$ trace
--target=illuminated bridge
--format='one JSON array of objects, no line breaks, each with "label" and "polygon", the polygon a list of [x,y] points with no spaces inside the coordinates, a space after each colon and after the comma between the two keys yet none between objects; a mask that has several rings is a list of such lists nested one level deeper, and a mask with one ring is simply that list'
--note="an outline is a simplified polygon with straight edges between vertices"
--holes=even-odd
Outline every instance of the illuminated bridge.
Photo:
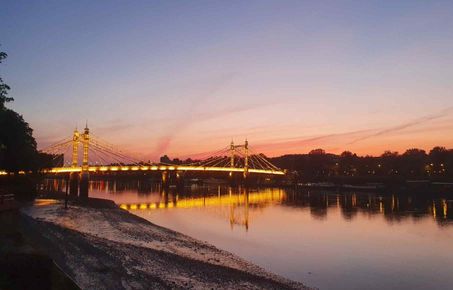
[{"label": "illuminated bridge", "polygon": [[[40,151],[53,155],[53,160],[61,166],[41,170],[41,174],[66,175],[72,179],[73,188],[80,178],[80,191],[87,191],[87,185],[82,185],[84,179],[88,180],[89,175],[148,173],[158,172],[164,185],[171,183],[181,184],[186,176],[193,178],[199,176],[205,177],[212,176],[236,180],[240,179],[244,181],[253,178],[262,177],[268,179],[285,175],[284,171],[275,166],[262,154],[255,153],[246,140],[243,144],[231,144],[216,152],[206,153],[204,159],[177,164],[163,163],[150,163],[131,156],[116,148],[117,147],[90,134],[89,127],[85,127],[84,131],[80,132],[76,129],[71,137],[62,140]],[[79,156],[80,146],[83,153]],[[64,156],[71,156],[70,161]],[[79,189],[71,189],[72,193]],[[79,158],[82,162],[79,166]]]},{"label": "illuminated bridge", "polygon": [[[72,138],[63,140],[41,151],[53,155],[54,159],[63,158],[68,148],[72,148],[72,162],[67,166],[56,167],[43,170],[44,173],[51,173],[92,172],[114,172],[137,171],[176,171],[227,172],[231,173],[235,172],[239,172],[245,175],[254,173],[256,174],[285,175],[284,171],[278,168],[271,163],[261,154],[254,153],[246,140],[244,144],[236,145],[232,142],[229,146],[222,149],[202,160],[185,164],[149,163],[127,155],[120,150],[116,149],[115,146],[90,135],[88,127],[81,135],[76,129]],[[79,160],[79,144],[82,143],[83,151],[82,165],[78,166]]]}]

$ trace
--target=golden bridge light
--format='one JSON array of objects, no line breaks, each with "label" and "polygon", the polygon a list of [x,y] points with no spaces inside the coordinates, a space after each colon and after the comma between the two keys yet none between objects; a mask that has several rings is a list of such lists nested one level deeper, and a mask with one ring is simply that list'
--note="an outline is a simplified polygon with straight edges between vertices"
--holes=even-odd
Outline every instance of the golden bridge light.
[{"label": "golden bridge light", "polygon": [[[181,166],[91,166],[87,169],[91,172],[96,172],[100,171],[104,172],[109,171],[152,171],[200,171],[223,172],[244,172],[244,168],[233,167],[212,167],[190,166],[186,166]],[[42,170],[41,173],[62,173],[81,172],[83,167],[56,167],[49,170]],[[283,171],[272,170],[264,169],[248,169],[249,173],[263,174],[278,175],[283,175],[286,173]],[[19,174],[25,174],[25,171],[20,171]],[[7,174],[4,170],[2,175]]]},{"label": "golden bridge light", "polygon": [[180,198],[175,202],[163,202],[144,204],[145,203],[137,204],[121,204],[119,208],[133,210],[138,210],[174,208],[198,208],[212,206],[223,206],[232,205],[237,206],[251,204],[263,204],[276,203],[280,202],[284,199],[285,195],[281,190],[276,193],[271,190],[259,193],[249,193],[247,199],[247,195],[243,194],[225,195],[208,197],[192,198],[189,197],[185,198]]}]

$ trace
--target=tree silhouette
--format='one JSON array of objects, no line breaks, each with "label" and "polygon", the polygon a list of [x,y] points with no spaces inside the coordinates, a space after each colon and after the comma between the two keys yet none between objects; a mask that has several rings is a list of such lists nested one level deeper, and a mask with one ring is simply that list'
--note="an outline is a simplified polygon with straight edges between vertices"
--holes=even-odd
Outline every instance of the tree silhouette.
[{"label": "tree silhouette", "polygon": [[355,173],[357,167],[358,169],[358,159],[357,155],[349,151],[345,151],[340,155],[340,159],[338,163],[338,171],[337,169],[338,174],[343,175],[349,175],[353,176]]},{"label": "tree silhouette", "polygon": [[337,177],[345,178],[350,181],[353,179],[357,181],[367,181],[371,182],[380,181],[398,182],[408,180],[423,180],[429,178],[445,180],[450,181],[453,176],[453,149],[436,146],[428,154],[423,150],[415,148],[409,149],[402,154],[398,154],[398,152],[386,151],[380,156],[376,157],[372,156],[358,156],[350,151],[345,151],[339,155],[327,153],[321,149],[310,150],[308,154],[298,154],[286,155],[270,158],[270,161],[282,169],[286,169],[290,172],[297,173],[298,180],[304,181],[339,180]]},{"label": "tree silhouette", "polygon": [[430,165],[430,170],[432,174],[439,175],[444,175],[446,174],[447,166],[448,162],[449,164],[449,155],[451,155],[449,151],[444,147],[437,146],[432,149],[429,153],[429,157],[431,162]]},{"label": "tree silhouette", "polygon": [[[10,171],[29,170],[36,169],[41,158],[36,149],[36,142],[32,134],[33,130],[30,128],[28,123],[24,121],[23,117],[14,111],[5,107],[6,103],[13,101],[13,98],[7,96],[10,89],[10,87],[4,83],[0,77],[0,128],[2,128],[0,131],[0,169]],[[0,51],[0,63],[7,57],[6,53]]]},{"label": "tree silhouette", "polygon": [[414,148],[406,150],[406,152],[402,154],[401,159],[401,169],[403,174],[410,177],[415,176],[420,176],[424,174],[428,156],[424,150]]},{"label": "tree silhouette", "polygon": [[[2,109],[5,107],[5,103],[10,102],[14,100],[13,98],[7,96],[8,92],[10,89],[10,87],[6,84],[4,83],[2,78],[0,76],[0,109]],[[5,52],[1,52],[0,50],[0,63],[2,63],[5,58],[6,60],[7,55]]]}]

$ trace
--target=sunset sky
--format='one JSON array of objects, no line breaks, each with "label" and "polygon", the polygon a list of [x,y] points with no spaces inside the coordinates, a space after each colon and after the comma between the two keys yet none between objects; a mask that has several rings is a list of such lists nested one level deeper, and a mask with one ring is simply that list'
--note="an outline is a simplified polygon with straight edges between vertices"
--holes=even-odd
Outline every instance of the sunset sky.
[{"label": "sunset sky", "polygon": [[0,67],[0,75],[12,88],[10,95],[16,99],[9,107],[21,113],[31,126],[40,148],[71,135],[75,127],[83,129],[86,119],[93,134],[144,158],[154,160],[165,153],[173,157],[186,157],[196,153],[219,150],[233,141],[240,143],[246,138],[255,150],[273,156],[288,153],[305,153],[317,147],[336,154],[348,150],[361,154],[379,155],[385,150],[403,151],[414,147],[430,150],[435,144],[453,148],[453,1],[415,1],[406,1],[44,1],[2,1],[0,11],[0,49],[10,56]]}]

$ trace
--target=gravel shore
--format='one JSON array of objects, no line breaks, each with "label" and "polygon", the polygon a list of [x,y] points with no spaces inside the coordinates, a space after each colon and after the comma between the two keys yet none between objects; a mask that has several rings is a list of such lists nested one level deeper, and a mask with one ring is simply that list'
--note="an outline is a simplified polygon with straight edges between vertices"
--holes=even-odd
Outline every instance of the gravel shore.
[{"label": "gravel shore", "polygon": [[159,289],[163,288],[228,289],[309,289],[302,284],[271,273],[230,253],[177,232],[158,226],[118,208],[103,208],[71,205],[66,211],[61,203],[47,205],[26,207],[21,210],[26,217],[29,229],[39,242],[41,246],[70,277],[83,289]]}]

